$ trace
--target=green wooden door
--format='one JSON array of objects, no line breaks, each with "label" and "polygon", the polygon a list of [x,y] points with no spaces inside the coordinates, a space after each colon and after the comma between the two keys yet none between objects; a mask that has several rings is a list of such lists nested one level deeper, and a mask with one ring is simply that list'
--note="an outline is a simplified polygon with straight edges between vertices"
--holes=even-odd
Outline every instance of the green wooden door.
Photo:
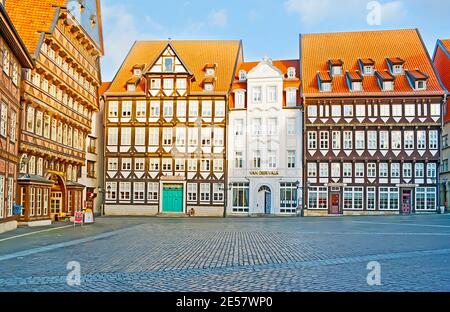
[{"label": "green wooden door", "polygon": [[168,186],[164,186],[163,191],[163,207],[162,211],[165,213],[182,213],[183,211],[183,188],[182,186],[174,185],[170,185]]}]

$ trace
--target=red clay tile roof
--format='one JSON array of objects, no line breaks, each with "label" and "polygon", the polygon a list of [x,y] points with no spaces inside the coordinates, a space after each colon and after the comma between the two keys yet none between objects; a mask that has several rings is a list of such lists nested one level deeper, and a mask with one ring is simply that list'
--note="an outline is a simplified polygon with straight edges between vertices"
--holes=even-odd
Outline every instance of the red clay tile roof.
[{"label": "red clay tile roof", "polygon": [[[442,82],[447,90],[450,91],[450,40],[438,40],[436,51],[434,58],[434,64]],[[450,104],[447,100],[447,113],[445,117],[445,123],[450,122]]]},{"label": "red clay tile roof", "polygon": [[325,71],[327,72],[318,72],[318,78],[323,82],[332,82],[332,76],[331,76],[329,71]]},{"label": "red clay tile roof", "polygon": [[103,82],[99,88],[98,93],[99,91],[99,96],[102,96],[107,90],[111,84],[111,82]]},{"label": "red clay tile roof", "polygon": [[56,12],[57,7],[65,7],[68,0],[6,0],[6,9],[17,30],[30,53],[34,54],[42,32],[49,32]]},{"label": "red clay tile roof", "polygon": [[[126,83],[133,75],[132,71],[134,64],[147,64],[148,68],[170,43],[173,47],[181,60],[193,73],[195,77],[195,81],[191,85],[191,92],[203,92],[203,82],[206,77],[204,69],[206,64],[217,64],[215,82],[214,92],[221,93],[229,92],[236,64],[243,59],[241,45],[241,41],[225,41],[203,40],[195,41],[173,40],[171,41],[137,41],[133,46],[110,86],[108,92],[115,93],[126,92]],[[140,84],[136,91],[142,93],[144,84]]]},{"label": "red clay tile roof", "polygon": [[426,91],[414,91],[405,75],[396,76],[395,91],[391,92],[382,91],[375,76],[364,76],[363,87],[364,92],[359,92],[357,96],[422,95],[443,95],[443,90],[435,73],[426,49],[417,30],[404,30],[380,31],[335,33],[301,35],[302,75],[303,95],[312,97],[337,96],[355,96],[349,89],[345,75],[333,77],[333,92],[327,93],[321,93],[318,86],[318,72],[325,72],[329,70],[328,60],[341,59],[344,64],[342,69],[352,71],[360,70],[358,60],[368,58],[375,60],[375,70],[382,72],[389,69],[386,58],[391,58],[393,62],[405,61],[404,68],[412,70],[417,69],[430,76]]}]

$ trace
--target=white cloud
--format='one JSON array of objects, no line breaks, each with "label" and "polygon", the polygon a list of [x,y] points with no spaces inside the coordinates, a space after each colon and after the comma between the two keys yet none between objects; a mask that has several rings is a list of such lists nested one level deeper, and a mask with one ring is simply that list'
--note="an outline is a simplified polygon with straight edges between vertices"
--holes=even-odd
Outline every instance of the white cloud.
[{"label": "white cloud", "polygon": [[[342,0],[338,1],[328,0],[286,0],[284,4],[285,8],[288,13],[299,15],[301,23],[307,26],[311,26],[318,25],[331,19],[333,19],[333,23],[345,22],[351,20],[365,20],[369,12],[367,8],[368,0]],[[397,22],[406,16],[406,8],[402,0],[383,2],[379,1],[381,9],[381,15],[382,23],[387,22]]]},{"label": "white cloud", "polygon": [[209,25],[218,27],[225,28],[228,24],[228,15],[226,10],[222,9],[220,10],[213,10],[209,13],[208,18],[208,23]]}]

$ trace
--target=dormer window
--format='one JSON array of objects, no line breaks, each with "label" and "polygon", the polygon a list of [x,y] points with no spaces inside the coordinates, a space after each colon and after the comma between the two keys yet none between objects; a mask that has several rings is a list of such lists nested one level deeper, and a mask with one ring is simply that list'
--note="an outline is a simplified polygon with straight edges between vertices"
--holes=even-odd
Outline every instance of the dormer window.
[{"label": "dormer window", "polygon": [[210,92],[214,91],[214,87],[213,83],[205,83],[204,86],[204,91],[206,92]]},{"label": "dormer window", "polygon": [[402,75],[404,72],[404,67],[405,61],[402,59],[398,57],[394,58],[388,58],[387,61],[388,64],[392,74],[395,75]]},{"label": "dormer window", "polygon": [[360,68],[364,76],[371,76],[374,74],[374,70],[375,62],[373,59],[367,58],[365,59],[361,59],[359,60]]},{"label": "dormer window", "polygon": [[136,85],[132,83],[128,83],[127,86],[127,91],[130,92],[135,92],[136,90]]},{"label": "dormer window", "polygon": [[244,70],[240,70],[239,73],[239,80],[241,81],[245,81],[247,78],[247,72]]},{"label": "dormer window", "polygon": [[333,60],[329,60],[330,71],[332,76],[332,77],[339,76],[343,75],[343,61],[339,59],[335,59]]},{"label": "dormer window", "polygon": [[142,70],[138,68],[136,68],[133,70],[133,74],[138,77],[140,77],[142,73]]},{"label": "dormer window", "polygon": [[319,72],[318,75],[318,84],[320,92],[332,92],[332,77],[331,77],[329,72]]},{"label": "dormer window", "polygon": [[410,71],[406,71],[408,79],[412,87],[415,91],[420,91],[427,90],[427,81],[430,77],[418,69]]},{"label": "dormer window", "polygon": [[213,68],[207,68],[206,71],[206,76],[215,76],[215,69]]},{"label": "dormer window", "polygon": [[394,91],[395,85],[395,76],[390,73],[391,72],[385,71],[377,71],[376,74],[376,76],[378,80],[379,85],[382,91]]},{"label": "dormer window", "polygon": [[355,92],[359,92],[363,91],[363,77],[359,71],[348,71],[346,75],[347,77],[347,81],[349,85],[350,91]]},{"label": "dormer window", "polygon": [[288,79],[295,79],[296,77],[296,69],[294,67],[290,67],[289,69],[288,67],[288,74],[287,72]]}]

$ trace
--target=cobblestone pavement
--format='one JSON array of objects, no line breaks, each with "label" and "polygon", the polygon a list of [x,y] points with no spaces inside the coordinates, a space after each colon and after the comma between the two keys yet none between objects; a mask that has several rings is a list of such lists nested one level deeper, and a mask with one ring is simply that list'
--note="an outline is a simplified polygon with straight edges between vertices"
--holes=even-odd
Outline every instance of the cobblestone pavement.
[{"label": "cobblestone pavement", "polygon": [[[391,217],[213,219],[107,218],[99,218],[96,224],[82,228],[64,227],[55,226],[48,231],[29,234],[26,230],[0,235],[0,291],[239,291],[450,291],[450,215]],[[381,266],[381,286],[368,286],[367,281],[367,263],[377,260]],[[68,272],[67,263],[77,261],[81,267],[81,286],[69,286],[66,281]]]}]

